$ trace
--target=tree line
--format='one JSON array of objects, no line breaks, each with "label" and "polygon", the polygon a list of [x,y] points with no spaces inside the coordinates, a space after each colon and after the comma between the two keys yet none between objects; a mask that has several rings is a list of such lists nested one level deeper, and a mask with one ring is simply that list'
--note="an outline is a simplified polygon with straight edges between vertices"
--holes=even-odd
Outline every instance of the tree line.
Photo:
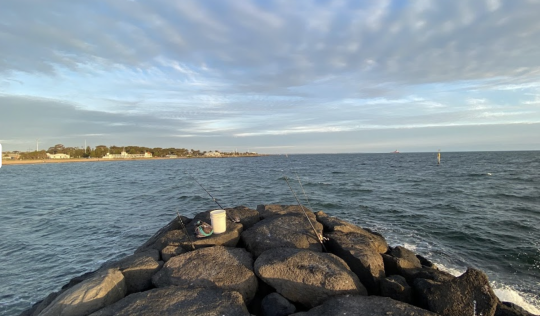
[{"label": "tree line", "polygon": [[[129,154],[143,154],[147,152],[151,152],[153,157],[166,157],[169,155],[174,155],[178,157],[202,157],[207,152],[193,149],[179,148],[164,148],[158,147],[154,148],[137,146],[111,146],[99,145],[92,148],[88,145],[86,148],[80,147],[67,147],[62,144],[57,144],[54,146],[50,147],[46,150],[25,152],[18,152],[20,159],[41,160],[48,159],[47,153],[50,154],[66,154],[70,156],[70,158],[101,158],[108,153],[113,154],[119,154],[123,151]],[[243,152],[245,153],[229,152],[220,152],[221,156],[244,156],[253,155],[253,153]]]}]

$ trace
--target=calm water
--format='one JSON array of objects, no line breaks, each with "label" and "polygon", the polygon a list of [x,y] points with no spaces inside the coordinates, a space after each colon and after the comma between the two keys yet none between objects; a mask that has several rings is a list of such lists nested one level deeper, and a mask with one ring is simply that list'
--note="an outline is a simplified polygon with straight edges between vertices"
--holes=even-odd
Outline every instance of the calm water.
[{"label": "calm water", "polygon": [[277,156],[253,158],[137,161],[3,166],[0,170],[0,276],[0,315],[15,315],[52,291],[57,290],[71,278],[97,268],[105,261],[122,257],[130,253],[175,216],[175,210],[187,216],[216,207],[214,203],[190,177],[194,176],[226,207],[245,205],[254,209],[257,204],[296,204],[284,180],[284,174],[294,179],[296,170],[314,208],[381,232],[392,245],[403,245],[427,257],[455,274],[463,273],[468,265],[485,271],[501,299],[513,301],[538,314],[540,308],[540,152],[485,152],[481,153],[442,153],[442,166],[437,166],[435,153],[401,154],[358,154]]}]

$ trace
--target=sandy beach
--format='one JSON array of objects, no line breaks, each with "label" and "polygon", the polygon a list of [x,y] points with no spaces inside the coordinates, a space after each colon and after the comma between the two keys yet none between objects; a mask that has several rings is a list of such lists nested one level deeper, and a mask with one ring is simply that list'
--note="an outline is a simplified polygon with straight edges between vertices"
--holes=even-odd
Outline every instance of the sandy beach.
[{"label": "sandy beach", "polygon": [[182,159],[187,159],[183,157],[175,158],[164,158],[158,157],[160,158],[142,158],[120,159],[113,159],[91,158],[87,159],[83,158],[67,159],[56,159],[34,160],[2,160],[2,165],[14,165],[37,164],[46,164],[63,163],[86,162],[101,162],[122,161],[145,160],[151,161],[154,160],[159,160]]}]

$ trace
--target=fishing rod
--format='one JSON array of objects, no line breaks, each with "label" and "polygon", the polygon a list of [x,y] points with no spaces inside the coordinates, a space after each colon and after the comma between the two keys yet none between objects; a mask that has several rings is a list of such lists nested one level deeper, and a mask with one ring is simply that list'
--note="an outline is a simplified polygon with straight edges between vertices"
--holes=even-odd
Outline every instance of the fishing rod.
[{"label": "fishing rod", "polygon": [[213,197],[208,190],[205,189],[199,182],[196,178],[186,172],[202,189],[207,193],[218,206],[221,210],[225,210],[226,213],[229,218],[232,222],[237,223],[241,221],[237,218],[232,218],[226,211],[219,203],[216,198]]},{"label": "fishing rod", "polygon": [[186,228],[185,224],[184,224],[178,211],[177,209],[177,213],[178,219],[182,227],[184,232],[188,238],[189,241],[191,245],[192,250],[195,250],[195,247],[191,238]]},{"label": "fishing rod", "polygon": [[[291,171],[295,174],[298,182],[302,190],[304,196],[307,202],[310,209],[313,210],[313,208],[311,205],[307,195],[303,187],[302,182],[301,182],[297,172],[291,166]],[[291,165],[287,153],[286,155],[287,160],[289,163],[289,165]]]},{"label": "fishing rod", "polygon": [[323,237],[320,235],[319,234],[308,216],[304,208],[301,204],[296,194],[292,188],[289,182],[287,177],[285,175],[285,180],[294,196],[298,204],[301,208],[304,214],[312,228],[318,240],[322,247],[325,252],[328,252],[323,242]]}]

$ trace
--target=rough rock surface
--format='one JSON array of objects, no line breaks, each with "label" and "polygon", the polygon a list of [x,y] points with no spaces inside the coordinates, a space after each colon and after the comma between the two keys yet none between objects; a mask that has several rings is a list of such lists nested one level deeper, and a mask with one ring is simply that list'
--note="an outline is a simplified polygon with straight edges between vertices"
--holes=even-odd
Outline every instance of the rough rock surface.
[{"label": "rough rock surface", "polygon": [[412,289],[407,283],[406,279],[399,275],[393,275],[386,278],[380,280],[380,295],[385,297],[389,297],[395,300],[407,303],[412,303]]},{"label": "rough rock surface", "polygon": [[162,261],[158,261],[160,256],[158,251],[153,249],[143,252],[139,252],[115,262],[104,265],[107,268],[114,268],[119,270],[124,276],[128,294],[144,291],[153,288],[152,281],[152,276],[161,269],[163,263]]},{"label": "rough rock surface", "polygon": [[229,315],[248,316],[250,315],[244,303],[242,296],[236,292],[224,291],[216,289],[184,289],[172,286],[171,287],[155,289],[148,291],[130,295],[114,304],[92,314],[90,316],[171,316],[175,315],[190,316],[214,316]]},{"label": "rough rock surface", "polygon": [[385,277],[385,270],[383,260],[381,255],[373,245],[370,239],[365,234],[353,232],[352,233],[335,232],[324,235],[329,239],[327,244],[330,251],[345,261],[351,269],[357,275],[364,286],[366,287],[370,294],[377,294],[379,291],[379,280]]},{"label": "rough rock surface", "polygon": [[161,254],[161,258],[162,258],[164,262],[166,262],[171,258],[180,254],[187,252],[182,246],[177,246],[169,245],[162,249]]},{"label": "rough rock surface", "polygon": [[437,314],[431,312],[414,306],[385,297],[371,296],[365,296],[347,295],[329,299],[321,305],[314,308],[306,312],[295,313],[290,316],[340,316],[344,315],[367,316],[387,316],[391,315],[398,316],[437,316]]},{"label": "rough rock surface", "polygon": [[[322,252],[322,247],[311,226],[305,216],[290,215],[288,216],[271,216],[259,222],[249,229],[242,233],[242,238],[247,249],[256,257],[267,250],[275,248],[291,248],[308,249],[313,251]],[[318,233],[322,235],[322,225],[315,221],[312,222]]]},{"label": "rough rock surface", "polygon": [[45,316],[72,316],[87,315],[119,300],[125,296],[127,291],[123,275],[119,270],[113,269],[109,269],[96,274],[90,278],[76,285],[62,293],[48,306],[38,315]]},{"label": "rough rock surface", "polygon": [[489,316],[493,316],[497,306],[498,300],[491,288],[487,276],[482,272],[473,268],[469,268],[464,274],[451,281],[442,283],[424,279],[416,279],[412,285],[418,296],[420,305],[429,310],[444,316],[478,315]]},{"label": "rough rock surface", "polygon": [[260,220],[260,215],[258,211],[249,208],[244,206],[239,206],[232,208],[225,208],[228,218],[239,219],[241,224],[243,225],[243,229],[245,230],[251,227]]},{"label": "rough rock surface", "polygon": [[241,248],[232,248],[218,246],[198,249],[172,258],[167,262],[159,272],[154,275],[153,282],[157,287],[164,287],[172,285],[184,288],[215,288],[232,291],[237,291],[244,297],[244,301],[249,302],[254,296],[257,290],[257,279],[253,271],[253,260],[251,254]]},{"label": "rough rock surface", "polygon": [[278,293],[275,292],[268,295],[263,299],[261,304],[262,306],[262,312],[264,316],[284,316],[292,314],[296,311],[296,307],[292,304],[286,299]]},{"label": "rough rock surface", "polygon": [[374,248],[380,253],[386,253],[388,250],[388,245],[384,237],[381,235],[362,228],[353,224],[335,217],[329,216],[322,211],[318,211],[320,212],[315,213],[317,219],[323,226],[325,232],[333,232],[352,233],[356,233],[364,235],[370,240]]},{"label": "rough rock surface", "polygon": [[266,283],[275,288],[278,293],[291,301],[300,303],[308,307],[316,306],[332,296],[347,294],[367,295],[367,292],[356,276],[349,268],[345,262],[336,256],[328,253],[319,253],[308,250],[288,248],[278,248],[269,250],[261,254],[255,262],[255,273]]},{"label": "rough rock surface", "polygon": [[305,216],[306,213],[312,222],[316,222],[317,220],[316,216],[310,209],[305,206],[293,205],[285,205],[271,204],[269,205],[257,205],[257,211],[259,212],[261,220],[262,219],[278,216],[289,216],[287,215]]},{"label": "rough rock surface", "polygon": [[[177,216],[162,228],[157,232],[147,241],[142,245],[135,251],[136,253],[141,252],[147,251],[149,249],[155,249],[160,250],[164,247],[155,244],[170,231],[175,230],[181,230],[182,228]],[[182,221],[186,225],[190,223],[191,219],[187,218],[188,217],[181,216]]]}]

